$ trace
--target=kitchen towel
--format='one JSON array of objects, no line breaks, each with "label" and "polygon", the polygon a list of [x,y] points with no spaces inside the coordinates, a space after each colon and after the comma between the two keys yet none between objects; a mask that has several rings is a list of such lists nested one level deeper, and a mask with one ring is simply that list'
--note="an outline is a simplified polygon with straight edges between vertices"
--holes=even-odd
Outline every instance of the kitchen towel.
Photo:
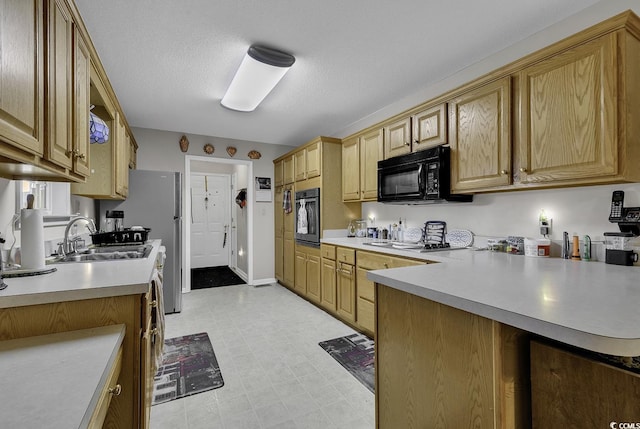
[{"label": "kitchen towel", "polygon": [[165,324],[164,313],[163,294],[162,279],[158,271],[156,270],[153,275],[151,282],[153,290],[152,291],[152,296],[156,304],[152,309],[152,322],[155,321],[156,334],[153,340],[153,349],[152,347],[153,358],[152,362],[154,374],[161,365],[162,367],[163,356],[164,338]]},{"label": "kitchen towel", "polygon": [[43,213],[41,209],[22,209],[21,212],[21,265],[22,269],[41,269],[45,267],[45,251],[44,236]]}]

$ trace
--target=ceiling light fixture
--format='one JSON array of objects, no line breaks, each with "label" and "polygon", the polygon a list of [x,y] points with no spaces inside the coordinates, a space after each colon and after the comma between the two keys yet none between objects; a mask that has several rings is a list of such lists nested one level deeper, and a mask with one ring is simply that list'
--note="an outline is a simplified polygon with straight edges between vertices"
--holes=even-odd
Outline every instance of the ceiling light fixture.
[{"label": "ceiling light fixture", "polygon": [[273,49],[257,45],[251,45],[248,50],[228,89],[221,101],[222,105],[229,109],[246,112],[253,111],[272,90],[294,63],[295,59],[292,55]]}]

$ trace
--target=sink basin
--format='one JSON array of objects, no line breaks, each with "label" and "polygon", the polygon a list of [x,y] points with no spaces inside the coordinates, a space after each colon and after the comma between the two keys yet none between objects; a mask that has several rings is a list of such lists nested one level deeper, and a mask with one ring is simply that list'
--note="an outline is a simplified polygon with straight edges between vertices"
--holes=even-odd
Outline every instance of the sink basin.
[{"label": "sink basin", "polygon": [[138,245],[134,246],[115,246],[93,247],[71,254],[64,256],[60,256],[48,262],[50,264],[76,262],[86,262],[105,261],[131,259],[139,259],[148,257],[152,249],[152,245]]}]

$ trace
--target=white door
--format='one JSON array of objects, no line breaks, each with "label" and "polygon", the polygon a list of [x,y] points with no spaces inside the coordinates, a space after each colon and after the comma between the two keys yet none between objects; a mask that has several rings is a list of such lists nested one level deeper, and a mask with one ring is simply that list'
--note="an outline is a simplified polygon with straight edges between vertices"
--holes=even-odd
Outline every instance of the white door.
[{"label": "white door", "polygon": [[210,174],[192,174],[191,180],[191,268],[197,268],[229,265],[230,251],[230,176]]}]

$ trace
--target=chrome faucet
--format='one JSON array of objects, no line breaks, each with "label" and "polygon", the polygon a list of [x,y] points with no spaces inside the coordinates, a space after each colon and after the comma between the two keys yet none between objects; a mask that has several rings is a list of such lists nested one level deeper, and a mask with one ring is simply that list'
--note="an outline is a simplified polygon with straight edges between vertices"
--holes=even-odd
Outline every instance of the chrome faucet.
[{"label": "chrome faucet", "polygon": [[65,229],[63,242],[59,243],[59,250],[62,255],[65,256],[69,253],[74,253],[76,249],[77,238],[70,241],[69,238],[69,232],[71,228],[77,221],[81,220],[85,220],[87,223],[87,228],[91,234],[95,234],[97,230],[94,220],[90,218],[83,216],[78,216],[69,221]]}]

